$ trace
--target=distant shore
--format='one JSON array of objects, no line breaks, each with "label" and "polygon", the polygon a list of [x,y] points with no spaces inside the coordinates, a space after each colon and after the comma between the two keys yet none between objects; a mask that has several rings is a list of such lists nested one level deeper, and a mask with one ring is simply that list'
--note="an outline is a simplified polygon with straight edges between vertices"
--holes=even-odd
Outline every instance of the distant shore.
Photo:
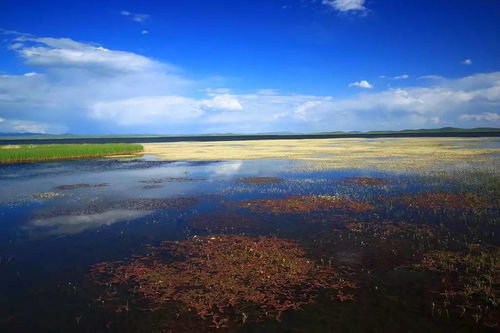
[{"label": "distant shore", "polygon": [[0,145],[39,144],[68,144],[91,143],[156,143],[179,142],[199,142],[222,141],[272,140],[320,139],[351,138],[407,138],[418,137],[422,138],[429,137],[443,138],[448,137],[452,138],[469,137],[500,137],[500,130],[480,130],[476,129],[466,130],[458,130],[457,129],[444,131],[434,130],[415,130],[391,132],[341,133],[298,134],[265,134],[243,135],[207,135],[163,136],[76,136],[64,136],[30,137],[14,138],[10,137],[0,138]]}]

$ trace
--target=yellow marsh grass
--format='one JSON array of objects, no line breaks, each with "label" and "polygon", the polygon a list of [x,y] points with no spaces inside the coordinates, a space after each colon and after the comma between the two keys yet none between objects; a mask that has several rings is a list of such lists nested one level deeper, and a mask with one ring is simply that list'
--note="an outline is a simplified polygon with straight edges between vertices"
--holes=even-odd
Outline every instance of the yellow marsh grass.
[{"label": "yellow marsh grass", "polygon": [[374,139],[350,138],[348,139],[322,139],[276,140],[236,141],[160,143],[144,144],[144,153],[156,155],[161,160],[233,160],[256,159],[288,159],[305,161],[309,162],[308,169],[347,169],[356,168],[395,169],[412,169],[442,167],[447,167],[464,163],[487,164],[494,167],[499,158],[490,154],[500,154],[500,148],[479,148],[484,142],[500,142],[500,139],[492,138],[382,138]]}]

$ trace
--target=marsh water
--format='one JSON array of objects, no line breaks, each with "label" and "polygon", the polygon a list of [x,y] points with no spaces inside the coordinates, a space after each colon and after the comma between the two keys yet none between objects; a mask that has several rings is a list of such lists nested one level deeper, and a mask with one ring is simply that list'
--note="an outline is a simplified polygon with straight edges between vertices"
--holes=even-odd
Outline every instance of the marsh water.
[{"label": "marsh water", "polygon": [[[365,332],[438,331],[496,331],[499,313],[493,298],[498,294],[496,282],[490,280],[490,295],[459,293],[468,286],[468,277],[459,270],[453,272],[450,297],[441,282],[450,272],[423,268],[426,256],[437,251],[471,252],[471,244],[479,244],[481,253],[493,256],[498,254],[498,208],[493,197],[471,200],[481,207],[460,207],[454,210],[453,196],[465,193],[464,187],[451,181],[439,181],[419,175],[368,170],[308,170],[305,162],[286,160],[264,160],[193,162],[167,162],[147,156],[134,160],[105,159],[2,165],[0,169],[0,332],[158,332],[199,331],[298,332],[361,331]],[[147,246],[157,246],[163,241],[193,242],[195,238],[214,239],[222,235],[248,238],[285,239],[300,247],[305,258],[319,267],[328,266],[343,280],[351,283],[345,289],[349,296],[344,299],[323,297],[324,293],[317,290],[297,307],[289,306],[278,315],[231,312],[223,323],[198,315],[205,309],[159,301],[160,306],[144,306],[155,301],[137,292],[138,278],[127,281],[111,299],[104,297],[110,281],[95,283],[89,273],[96,263],[124,261],[147,252]],[[421,193],[447,193],[446,207],[408,204],[407,197],[418,202]],[[311,198],[319,198],[318,207],[310,206]],[[336,205],[338,198],[346,198],[345,205]],[[232,288],[220,292],[230,298]],[[297,298],[293,294],[286,304],[292,304]],[[486,271],[484,275],[490,277],[498,272]],[[220,277],[217,272],[211,272],[213,280]],[[223,318],[229,306],[216,317]],[[370,208],[357,208],[363,202]]]}]

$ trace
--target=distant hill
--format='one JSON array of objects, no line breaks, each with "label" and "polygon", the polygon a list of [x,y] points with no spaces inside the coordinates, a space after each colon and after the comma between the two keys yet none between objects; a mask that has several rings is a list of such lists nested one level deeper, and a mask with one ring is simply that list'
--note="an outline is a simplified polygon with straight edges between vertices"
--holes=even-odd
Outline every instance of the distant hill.
[{"label": "distant hill", "polygon": [[20,133],[4,133],[0,132],[0,137],[23,137],[40,136],[44,136],[47,134],[37,133],[26,132]]},{"label": "distant hill", "polygon": [[440,133],[461,132],[499,132],[500,130],[499,128],[489,128],[485,127],[468,129],[451,127],[442,127],[444,128],[430,129],[408,129],[397,131],[370,131],[365,133],[379,134],[390,133]]},{"label": "distant hill", "polygon": [[0,133],[0,145],[4,144],[30,144],[53,143],[102,143],[111,142],[116,143],[120,142],[125,143],[170,142],[195,141],[219,141],[252,140],[293,139],[338,138],[365,138],[388,137],[472,137],[490,136],[500,137],[500,128],[472,128],[468,129],[449,127],[434,129],[408,129],[397,131],[341,132],[343,131],[312,133],[288,133],[284,132],[278,133],[235,134],[236,133],[214,134],[168,135],[75,135],[68,134],[60,135],[55,135],[35,133]]}]

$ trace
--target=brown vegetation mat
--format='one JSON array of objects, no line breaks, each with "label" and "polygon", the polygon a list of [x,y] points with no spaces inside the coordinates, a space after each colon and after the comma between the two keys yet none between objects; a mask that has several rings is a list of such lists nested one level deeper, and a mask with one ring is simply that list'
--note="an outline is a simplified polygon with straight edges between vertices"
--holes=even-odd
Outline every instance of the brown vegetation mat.
[{"label": "brown vegetation mat", "polygon": [[285,213],[306,213],[314,211],[337,210],[342,210],[357,213],[362,213],[374,209],[374,206],[368,203],[347,198],[332,196],[302,195],[282,198],[270,199],[261,199],[245,201],[237,205],[243,208],[247,208],[256,213],[284,214]]},{"label": "brown vegetation mat", "polygon": [[[217,328],[248,322],[256,322],[269,318],[279,319],[283,312],[290,309],[297,310],[304,305],[315,301],[320,291],[333,299],[342,300],[352,299],[352,295],[344,293],[344,288],[355,288],[353,284],[341,278],[331,266],[317,264],[306,258],[303,249],[296,242],[270,237],[253,238],[238,236],[218,236],[195,237],[187,241],[165,241],[161,246],[152,248],[149,254],[144,256],[135,256],[130,261],[106,262],[93,265],[90,270],[90,277],[96,283],[104,287],[123,286],[146,301],[152,309],[159,309],[164,305],[173,303],[185,305],[185,311],[195,311],[199,318]],[[172,256],[173,260],[163,261],[165,255]]]},{"label": "brown vegetation mat", "polygon": [[102,183],[92,184],[84,183],[80,183],[78,184],[60,185],[55,187],[55,189],[62,190],[70,190],[82,188],[102,187],[108,186],[108,183]]}]

